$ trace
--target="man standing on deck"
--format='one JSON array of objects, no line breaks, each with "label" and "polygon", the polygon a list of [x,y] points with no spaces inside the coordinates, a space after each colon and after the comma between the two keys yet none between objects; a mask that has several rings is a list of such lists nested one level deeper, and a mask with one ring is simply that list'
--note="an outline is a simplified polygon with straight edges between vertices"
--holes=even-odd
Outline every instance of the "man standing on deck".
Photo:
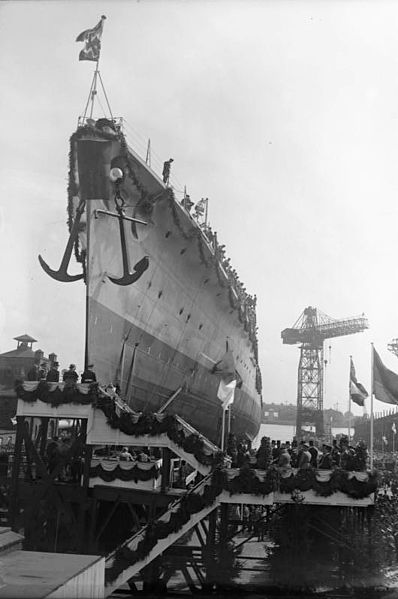
[{"label": "man standing on deck", "polygon": [[169,160],[164,162],[162,175],[163,177],[163,181],[166,186],[168,186],[169,182],[171,165],[174,160],[171,157]]}]

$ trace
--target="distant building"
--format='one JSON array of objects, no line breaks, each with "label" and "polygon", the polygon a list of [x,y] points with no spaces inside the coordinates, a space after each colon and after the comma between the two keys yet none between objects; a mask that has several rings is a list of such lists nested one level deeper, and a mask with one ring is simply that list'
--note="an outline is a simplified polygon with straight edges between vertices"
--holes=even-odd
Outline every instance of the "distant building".
[{"label": "distant building", "polygon": [[26,333],[14,338],[17,342],[16,349],[0,354],[0,446],[5,443],[9,436],[15,437],[15,427],[11,419],[15,417],[17,404],[17,399],[14,387],[16,380],[25,380],[29,371],[37,360],[40,367],[44,367],[48,370],[52,363],[57,361],[57,355],[52,353],[46,358],[42,349],[33,350],[33,344],[38,341]]}]

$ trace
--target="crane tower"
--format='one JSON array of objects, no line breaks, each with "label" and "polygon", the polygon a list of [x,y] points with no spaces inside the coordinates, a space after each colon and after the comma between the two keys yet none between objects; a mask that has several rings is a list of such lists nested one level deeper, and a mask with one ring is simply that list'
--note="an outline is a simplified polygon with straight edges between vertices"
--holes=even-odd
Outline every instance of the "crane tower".
[{"label": "crane tower", "polygon": [[315,424],[317,436],[324,434],[323,419],[323,370],[324,366],[323,353],[323,340],[361,332],[368,328],[368,321],[364,316],[335,320],[313,307],[306,307],[292,328],[284,329],[281,334],[283,343],[293,345],[300,344],[300,357],[298,369],[297,403],[296,434],[297,439],[302,438],[302,424]]}]

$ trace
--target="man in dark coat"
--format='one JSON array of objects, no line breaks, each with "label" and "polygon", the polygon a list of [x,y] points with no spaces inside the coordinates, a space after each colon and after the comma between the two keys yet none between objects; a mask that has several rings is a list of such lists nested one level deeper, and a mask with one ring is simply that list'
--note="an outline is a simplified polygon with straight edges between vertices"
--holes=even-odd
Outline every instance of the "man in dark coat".
[{"label": "man in dark coat", "polygon": [[27,380],[30,381],[38,381],[39,379],[39,363],[35,361],[35,362],[29,370],[27,374]]},{"label": "man in dark coat", "polygon": [[82,374],[81,377],[81,382],[84,383],[92,383],[96,382],[96,375],[93,370],[94,366],[93,364],[89,364]]},{"label": "man in dark coat", "polygon": [[59,364],[58,362],[53,362],[51,367],[48,373],[47,372],[46,380],[49,382],[59,382],[59,374],[60,374],[58,370]]},{"label": "man in dark coat", "polygon": [[77,383],[78,379],[78,375],[76,371],[76,365],[71,363],[68,370],[64,372],[63,377],[63,381],[68,385],[72,385]]}]

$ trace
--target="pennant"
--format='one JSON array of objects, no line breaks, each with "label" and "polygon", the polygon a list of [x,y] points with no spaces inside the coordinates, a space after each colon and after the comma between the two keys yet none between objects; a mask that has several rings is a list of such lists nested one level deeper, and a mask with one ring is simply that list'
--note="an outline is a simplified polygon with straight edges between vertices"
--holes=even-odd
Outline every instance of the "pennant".
[{"label": "pennant", "polygon": [[397,431],[396,430],[396,425],[394,421],[392,424],[391,430],[392,429],[393,434],[395,435]]},{"label": "pennant", "polygon": [[100,56],[101,42],[101,38],[103,30],[103,23],[106,18],[103,14],[100,21],[94,28],[83,31],[76,39],[77,42],[85,42],[85,47],[81,51],[79,55],[79,60],[98,61]]},{"label": "pennant", "polygon": [[357,382],[355,369],[352,358],[350,358],[350,396],[352,401],[358,405],[364,407],[365,400],[368,396],[368,393],[361,383]]},{"label": "pennant", "polygon": [[375,349],[373,347],[373,392],[376,399],[382,402],[398,405],[398,375],[385,367]]}]

